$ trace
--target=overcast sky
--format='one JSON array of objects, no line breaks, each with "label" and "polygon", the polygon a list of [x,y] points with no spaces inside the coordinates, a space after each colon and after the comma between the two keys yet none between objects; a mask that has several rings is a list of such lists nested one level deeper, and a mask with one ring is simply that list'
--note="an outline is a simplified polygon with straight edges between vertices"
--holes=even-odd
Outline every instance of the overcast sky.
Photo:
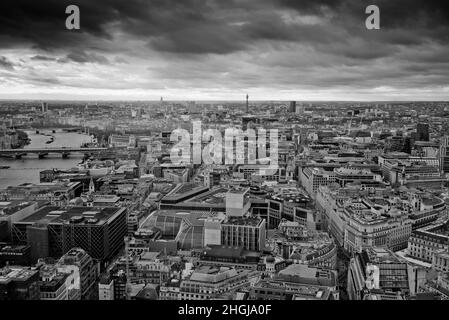
[{"label": "overcast sky", "polygon": [[[252,100],[449,100],[449,1],[416,0],[246,0],[48,0],[0,0],[0,99],[120,99],[157,100],[162,96],[166,100],[244,100],[247,92]],[[67,30],[65,26],[65,7],[71,4],[79,5],[81,13],[81,30]],[[381,30],[367,30],[365,26],[365,9],[371,3],[380,7]]]}]

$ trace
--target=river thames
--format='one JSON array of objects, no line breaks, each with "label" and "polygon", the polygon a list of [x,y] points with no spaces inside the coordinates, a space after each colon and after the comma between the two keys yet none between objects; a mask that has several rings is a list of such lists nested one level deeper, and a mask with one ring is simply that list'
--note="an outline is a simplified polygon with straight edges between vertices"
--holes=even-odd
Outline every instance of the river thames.
[{"label": "river thames", "polygon": [[[77,164],[81,162],[83,154],[70,154],[67,159],[63,159],[60,154],[49,154],[45,159],[38,159],[38,154],[32,154],[24,156],[20,159],[10,159],[0,158],[0,166],[10,166],[10,169],[0,169],[0,190],[9,186],[22,184],[28,182],[39,183],[39,172],[45,169],[50,169],[54,168],[65,169],[76,167]],[[33,148],[77,147],[86,142],[91,142],[91,137],[85,134],[70,132],[64,132],[58,128],[54,134],[51,129],[42,129],[38,135],[35,131],[26,131],[30,140],[30,144],[25,146],[24,149]],[[52,135],[54,139],[52,143],[48,143],[51,139]]]}]

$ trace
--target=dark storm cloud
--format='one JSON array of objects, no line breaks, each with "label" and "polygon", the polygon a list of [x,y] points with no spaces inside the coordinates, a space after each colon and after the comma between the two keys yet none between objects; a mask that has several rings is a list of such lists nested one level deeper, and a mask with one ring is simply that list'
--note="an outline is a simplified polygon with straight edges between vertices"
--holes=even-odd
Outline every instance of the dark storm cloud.
[{"label": "dark storm cloud", "polygon": [[399,27],[403,28],[408,27],[439,27],[442,25],[449,25],[449,2],[444,0],[393,0],[395,1],[387,0],[303,0],[299,1],[295,0],[277,0],[278,4],[284,7],[291,8],[304,13],[314,13],[318,14],[329,10],[338,14],[337,19],[358,16],[360,12],[365,12],[365,8],[369,5],[378,5],[382,14],[382,20],[385,27]]},{"label": "dark storm cloud", "polygon": [[8,70],[14,70],[14,64],[7,58],[3,56],[0,56],[0,68]]},{"label": "dark storm cloud", "polygon": [[46,56],[40,55],[36,55],[30,58],[31,60],[40,61],[56,61],[57,59],[53,57]]},{"label": "dark storm cloud", "polygon": [[[92,37],[98,40],[110,40],[113,36],[108,24],[119,23],[121,28],[126,32],[136,36],[147,37],[154,36],[161,37],[165,42],[177,40],[177,34],[183,30],[202,29],[206,31],[213,27],[213,21],[205,16],[215,8],[204,0],[185,0],[181,1],[173,0],[160,0],[156,1],[134,0],[127,1],[117,0],[101,0],[97,1],[83,0],[42,0],[38,1],[26,0],[1,0],[0,5],[0,30],[1,46],[16,45],[20,42],[33,45],[37,48],[45,50],[57,49],[66,46],[75,46],[89,41]],[[65,8],[73,3],[79,6],[81,13],[81,31],[70,31],[65,29]],[[196,31],[193,36],[201,36],[201,32]],[[218,30],[215,35],[219,34]]]},{"label": "dark storm cloud", "polygon": [[[329,87],[345,85],[370,88],[386,85],[402,87],[407,85],[428,86],[443,84],[443,79],[449,76],[449,1],[423,0],[126,0],[0,0],[0,49],[33,51],[28,60],[31,64],[44,63],[48,66],[57,61],[55,69],[74,65],[78,68],[90,67],[90,63],[105,67],[116,66],[124,68],[140,66],[129,71],[132,81],[139,77],[154,77],[166,87],[174,84],[187,87],[191,85],[206,86],[213,84],[223,88],[248,87],[318,86],[323,85]],[[365,28],[365,7],[371,4],[379,5],[381,14],[381,30],[370,31]],[[71,4],[79,5],[81,13],[81,30],[65,30],[65,8]],[[0,67],[11,71],[26,65],[24,61],[16,68],[6,54],[0,60]],[[52,78],[46,83],[62,84],[68,80],[62,74],[61,78]],[[34,83],[37,79],[22,77]],[[156,85],[152,81],[148,86]]]},{"label": "dark storm cloud", "polygon": [[[396,41],[405,45],[421,42],[422,38],[448,40],[449,35],[446,28],[449,24],[449,1],[387,0],[265,0],[259,1],[155,0],[99,0],[95,1],[85,0],[1,0],[0,8],[0,47],[17,46],[19,42],[32,45],[39,49],[50,50],[83,45],[88,46],[97,41],[105,41],[113,39],[114,24],[124,32],[140,39],[147,39],[150,46],[156,50],[187,54],[216,53],[223,54],[246,49],[248,44],[263,40],[310,41],[328,42],[332,39],[339,40],[331,28],[316,26],[296,26],[287,24],[273,9],[291,9],[303,14],[310,14],[319,16],[332,15],[331,22],[337,27],[341,27],[340,39],[351,35],[362,36],[364,32],[365,7],[370,4],[377,4],[381,9],[381,23],[384,28],[399,28],[414,30],[408,36],[396,37],[386,32],[382,33],[386,41]],[[81,31],[70,31],[65,29],[65,7],[71,4],[79,5],[81,12]],[[430,26],[433,31],[429,33]]]},{"label": "dark storm cloud", "polygon": [[63,63],[71,62],[82,63],[93,63],[106,64],[110,64],[109,60],[105,57],[101,55],[94,53],[86,53],[86,52],[82,50],[78,50],[76,51],[70,52],[66,57],[58,59],[58,62]]}]

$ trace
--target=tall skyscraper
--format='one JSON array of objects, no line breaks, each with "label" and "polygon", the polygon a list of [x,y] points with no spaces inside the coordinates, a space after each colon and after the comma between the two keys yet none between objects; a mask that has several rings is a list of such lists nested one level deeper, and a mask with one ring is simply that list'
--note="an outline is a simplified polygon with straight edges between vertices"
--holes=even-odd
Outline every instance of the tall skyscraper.
[{"label": "tall skyscraper", "polygon": [[291,101],[290,103],[289,112],[291,113],[295,113],[296,109],[296,101]]},{"label": "tall skyscraper", "polygon": [[48,112],[48,104],[45,102],[43,102],[42,105],[42,113],[44,113]]},{"label": "tall skyscraper", "polygon": [[247,93],[246,98],[246,113],[249,113],[249,96]]},{"label": "tall skyscraper", "polygon": [[303,114],[304,112],[304,105],[302,104],[297,104],[296,107],[295,113],[298,114]]},{"label": "tall skyscraper", "polygon": [[417,140],[420,141],[429,141],[429,124],[427,123],[418,123],[417,126]]}]

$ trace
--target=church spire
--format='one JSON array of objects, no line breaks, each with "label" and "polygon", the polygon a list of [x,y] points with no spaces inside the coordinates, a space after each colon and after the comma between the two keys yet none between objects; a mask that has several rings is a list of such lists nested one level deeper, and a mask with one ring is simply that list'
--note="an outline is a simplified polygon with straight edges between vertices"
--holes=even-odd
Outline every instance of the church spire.
[{"label": "church spire", "polygon": [[95,186],[93,180],[93,178],[91,178],[89,185],[89,192],[90,194],[95,192]]}]

